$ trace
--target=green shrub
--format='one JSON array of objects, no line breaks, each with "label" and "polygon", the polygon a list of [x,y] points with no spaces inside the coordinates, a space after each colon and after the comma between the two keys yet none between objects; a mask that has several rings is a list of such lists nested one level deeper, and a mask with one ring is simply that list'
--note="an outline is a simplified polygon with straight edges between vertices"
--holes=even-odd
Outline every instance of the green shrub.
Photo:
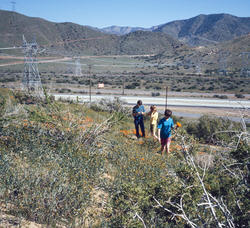
[{"label": "green shrub", "polygon": [[[134,124],[130,109],[126,109],[118,98],[113,101],[104,100],[90,107],[80,104],[53,101],[31,105],[22,104],[22,112],[16,112],[10,117],[5,115],[1,117],[0,134],[0,198],[1,202],[11,214],[19,218],[25,218],[42,224],[49,227],[65,226],[70,227],[143,227],[142,219],[147,227],[190,227],[190,223],[183,214],[198,227],[217,227],[217,223],[208,207],[205,191],[224,206],[224,211],[212,200],[214,210],[218,220],[223,226],[227,226],[226,216],[229,211],[234,219],[235,227],[247,227],[248,223],[249,199],[248,195],[249,175],[249,146],[245,138],[246,132],[236,148],[231,151],[222,147],[217,147],[216,153],[208,154],[209,149],[204,152],[204,146],[199,143],[209,141],[214,132],[223,129],[233,129],[239,127],[221,118],[203,116],[196,122],[188,123],[187,130],[202,141],[195,140],[185,132],[185,125],[173,133],[170,156],[165,157],[159,154],[160,144],[152,138],[148,137],[138,140],[133,135]],[[212,139],[227,141],[233,139],[223,135],[213,135]],[[201,166],[198,159],[203,157],[205,165]],[[207,161],[209,156],[213,160],[212,165]],[[145,124],[147,132],[148,119]]]},{"label": "green shrub", "polygon": [[[230,138],[234,135],[233,131],[239,129],[239,125],[237,128],[237,124],[227,119],[219,118],[212,116],[203,116],[199,118],[198,122],[193,122],[189,123],[187,127],[187,131],[188,133],[193,135],[202,141],[208,143],[230,142],[232,138]],[[225,131],[230,131],[231,129],[232,133],[228,132],[222,132]]]},{"label": "green shrub", "polygon": [[238,98],[244,98],[246,97],[242,94],[235,94],[235,97]]},{"label": "green shrub", "polygon": [[152,97],[159,96],[160,96],[160,93],[158,92],[152,92],[151,95]]}]

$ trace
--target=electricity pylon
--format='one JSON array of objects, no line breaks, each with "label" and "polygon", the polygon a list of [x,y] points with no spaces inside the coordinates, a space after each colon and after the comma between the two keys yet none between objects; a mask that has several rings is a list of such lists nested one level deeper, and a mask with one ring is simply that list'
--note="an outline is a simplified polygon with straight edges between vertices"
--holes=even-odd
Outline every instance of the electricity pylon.
[{"label": "electricity pylon", "polygon": [[241,54],[242,62],[241,75],[244,76],[249,76],[250,74],[250,52],[242,52]]},{"label": "electricity pylon", "polygon": [[38,51],[38,46],[36,42],[28,43],[23,34],[23,51],[25,55],[24,72],[22,82],[24,91],[25,90],[29,93],[35,96],[40,96],[40,97],[44,95],[40,76],[38,69],[36,56]]},{"label": "electricity pylon", "polygon": [[79,76],[78,77],[82,76],[82,74],[80,60],[81,59],[77,58],[75,60],[75,76]]},{"label": "electricity pylon", "polygon": [[222,75],[227,75],[227,69],[228,65],[227,64],[228,58],[230,54],[230,53],[226,51],[222,52],[224,51],[220,51],[219,54],[219,66],[220,68],[219,73],[224,74]]}]

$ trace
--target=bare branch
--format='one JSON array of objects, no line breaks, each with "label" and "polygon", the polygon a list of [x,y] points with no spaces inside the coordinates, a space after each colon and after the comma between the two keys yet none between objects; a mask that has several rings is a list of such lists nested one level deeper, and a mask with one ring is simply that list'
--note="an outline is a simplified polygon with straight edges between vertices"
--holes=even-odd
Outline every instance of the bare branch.
[{"label": "bare branch", "polygon": [[146,228],[146,226],[144,220],[139,216],[137,212],[136,211],[135,217],[138,217],[141,221],[143,224],[144,228]]},{"label": "bare branch", "polygon": [[176,210],[182,211],[182,214],[178,214],[173,212],[170,210],[166,208],[154,197],[153,198],[159,207],[163,208],[163,209],[171,214],[172,214],[172,219],[174,219],[176,217],[180,217],[186,221],[192,228],[194,228],[198,227],[194,222],[190,221],[188,217],[187,217],[183,208],[183,204],[182,201],[185,194],[183,195],[182,196],[180,200],[180,204],[177,204],[177,206],[174,204],[169,200],[168,199],[167,203],[176,208],[178,209]]}]

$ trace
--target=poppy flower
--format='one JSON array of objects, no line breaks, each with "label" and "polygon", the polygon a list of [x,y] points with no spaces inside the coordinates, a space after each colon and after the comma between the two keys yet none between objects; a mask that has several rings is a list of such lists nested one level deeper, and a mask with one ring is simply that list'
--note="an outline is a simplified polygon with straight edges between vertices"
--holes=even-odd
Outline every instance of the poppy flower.
[{"label": "poppy flower", "polygon": [[176,123],[177,127],[182,127],[181,123],[178,122]]}]

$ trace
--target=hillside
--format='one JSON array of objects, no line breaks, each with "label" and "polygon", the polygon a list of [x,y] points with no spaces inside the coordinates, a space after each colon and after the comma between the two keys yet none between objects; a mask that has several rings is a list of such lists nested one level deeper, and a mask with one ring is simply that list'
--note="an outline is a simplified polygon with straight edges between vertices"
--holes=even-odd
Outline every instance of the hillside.
[{"label": "hillside", "polygon": [[194,46],[207,45],[214,44],[234,39],[235,38],[250,33],[250,18],[237,17],[232,15],[226,14],[212,14],[208,15],[199,15],[195,17],[189,19],[172,21],[161,25],[154,26],[150,28],[113,26],[107,27],[100,30],[110,34],[122,35],[139,30],[144,31],[162,32],[171,36],[189,45]]},{"label": "hillside", "polygon": [[39,45],[46,48],[48,53],[67,55],[101,55],[124,54],[154,54],[168,47],[175,46],[170,44],[179,42],[164,34],[145,32],[135,32],[134,34],[122,36],[110,35],[106,34],[88,26],[83,26],[68,22],[62,23],[55,23],[44,20],[44,19],[28,17],[14,12],[2,11],[1,9],[0,14],[0,28],[1,32],[0,39],[0,47],[18,46],[22,45],[22,35],[24,34],[28,41],[32,41],[35,37]]},{"label": "hillside", "polygon": [[195,17],[186,20],[182,20],[170,22],[160,26],[154,31],[161,32],[168,34],[190,45],[195,46],[213,44],[220,42],[231,40],[237,37],[250,33],[250,17],[245,18],[237,17],[232,15],[226,14],[212,14],[210,15],[199,15]]},{"label": "hillside", "polygon": [[[216,227],[220,224],[226,227],[229,223],[237,227],[247,227],[248,221],[249,201],[248,197],[249,173],[248,165],[249,159],[248,131],[239,125],[224,119],[207,116],[202,117],[196,122],[181,120],[180,128],[173,131],[170,155],[160,154],[160,143],[149,135],[149,119],[145,120],[146,138],[135,139],[133,121],[130,110],[124,107],[119,98],[113,103],[103,100],[102,103],[89,105],[62,101],[54,101],[52,97],[48,97],[44,100],[28,96],[18,92],[0,89],[0,172],[1,176],[0,187],[0,227],[26,227],[33,222],[33,227],[72,227],[143,227],[142,223],[147,227],[190,227],[190,223],[195,227]],[[219,130],[224,132],[215,134]],[[173,117],[175,124],[177,119]],[[25,219],[26,225],[22,225]]]},{"label": "hillside", "polygon": [[241,52],[250,52],[250,35],[245,35],[231,40],[219,43],[213,45],[196,47],[190,48],[186,46],[182,46],[182,48],[176,48],[173,56],[166,50],[151,58],[151,61],[170,62],[174,62],[181,65],[191,66],[200,65],[203,69],[203,71],[211,69],[220,69],[224,63],[228,71],[233,71],[237,69],[241,69],[242,65],[242,59]]},{"label": "hillside", "polygon": [[[24,34],[28,41],[32,41],[35,37],[39,45],[46,47],[50,52],[54,52],[62,54],[68,54],[72,53],[77,54],[91,54],[95,53],[104,54],[116,53],[115,47],[117,46],[117,36],[106,35],[87,26],[83,26],[71,23],[53,23],[40,18],[32,18],[14,12],[4,11],[1,10],[0,13],[1,47],[12,46],[18,46],[22,45],[22,35]],[[91,40],[87,39],[91,38]]]},{"label": "hillside", "polygon": [[146,31],[137,31],[120,37],[120,52],[123,53],[131,54],[135,53],[139,54],[148,53],[154,53],[156,54],[164,50],[171,52],[169,53],[173,53],[176,48],[176,47],[181,46],[183,45],[178,41],[169,36],[162,33],[154,33]]}]

